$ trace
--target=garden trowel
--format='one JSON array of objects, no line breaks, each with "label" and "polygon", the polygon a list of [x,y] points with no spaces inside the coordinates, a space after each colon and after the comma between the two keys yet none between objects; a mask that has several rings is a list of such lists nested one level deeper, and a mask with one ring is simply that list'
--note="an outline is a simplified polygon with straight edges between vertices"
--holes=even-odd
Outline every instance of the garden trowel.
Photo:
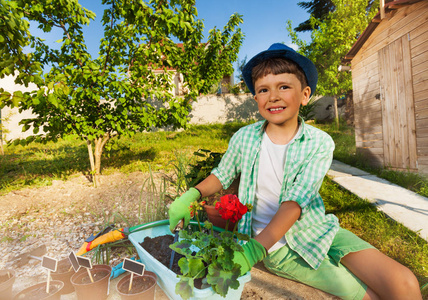
[{"label": "garden trowel", "polygon": [[[179,231],[183,229],[184,221],[185,220],[180,220],[180,221],[177,225],[174,230],[174,241],[173,243],[177,242],[178,238],[178,235]],[[170,261],[169,268],[171,270],[174,259],[175,252],[176,251],[172,250]]]}]

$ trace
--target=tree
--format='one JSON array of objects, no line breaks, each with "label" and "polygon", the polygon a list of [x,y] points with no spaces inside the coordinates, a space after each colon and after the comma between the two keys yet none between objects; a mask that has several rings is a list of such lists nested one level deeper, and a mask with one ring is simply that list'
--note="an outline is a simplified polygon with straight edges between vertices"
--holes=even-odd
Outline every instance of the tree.
[{"label": "tree", "polygon": [[0,0],[0,58],[1,56],[0,65],[0,79],[7,75],[13,75],[17,65],[28,69],[29,65],[28,55],[23,53],[23,48],[29,44],[28,38],[29,36],[29,25],[28,21],[24,20],[22,11],[17,10],[17,3],[14,1],[10,1]]},{"label": "tree", "polygon": [[[76,134],[86,141],[93,175],[97,178],[101,170],[101,156],[106,145],[113,137],[125,135],[131,136],[136,132],[170,125],[174,128],[182,128],[186,126],[192,101],[201,93],[205,93],[226,74],[233,73],[232,63],[236,60],[243,37],[239,26],[243,18],[237,14],[232,15],[222,31],[215,27],[210,30],[207,42],[203,43],[203,21],[198,19],[194,0],[102,0],[106,7],[102,18],[104,37],[100,40],[99,57],[93,58],[87,49],[82,28],[95,18],[95,14],[84,8],[75,0],[16,0],[10,10],[12,14],[24,15],[28,20],[35,21],[42,30],[49,33],[55,27],[62,30],[63,38],[58,41],[60,49],[53,49],[38,37],[30,36],[31,51],[28,55],[32,68],[25,68],[15,63],[20,72],[15,83],[25,84],[31,81],[38,85],[38,90],[29,93],[9,95],[5,91],[1,91],[3,101],[0,105],[19,105],[21,110],[31,109],[37,117],[23,120],[24,130],[33,127],[34,135],[21,142],[43,141],[55,140],[68,134]],[[172,68],[183,75],[187,92],[184,96],[178,97],[173,94]],[[11,46],[12,51],[17,47]]]},{"label": "tree", "polygon": [[292,30],[292,25],[289,20],[287,24],[287,29],[292,40],[299,48],[299,52],[313,61],[317,68],[319,77],[316,94],[325,96],[329,95],[335,97],[342,95],[352,89],[352,80],[350,72],[339,72],[337,68],[341,65],[341,61],[374,16],[377,12],[377,7],[371,0],[332,0],[335,8],[322,22],[311,16],[311,24],[314,29],[311,34],[311,42],[309,43],[299,39],[296,32]]},{"label": "tree", "polygon": [[[299,7],[306,9],[310,16],[321,22],[326,18],[330,12],[334,11],[335,8],[332,0],[314,0],[310,1],[303,1],[297,3]],[[311,24],[311,19],[308,19],[297,26],[294,30],[298,32],[311,31],[318,28],[317,24],[314,28]]]},{"label": "tree", "polygon": [[244,79],[242,74],[244,66],[246,65],[247,61],[247,56],[245,56],[242,60],[238,61],[237,65],[239,72],[238,76],[237,74],[238,81],[239,79],[239,84],[242,88],[243,85],[244,91],[246,93],[250,93],[249,89],[248,88],[244,83]]}]

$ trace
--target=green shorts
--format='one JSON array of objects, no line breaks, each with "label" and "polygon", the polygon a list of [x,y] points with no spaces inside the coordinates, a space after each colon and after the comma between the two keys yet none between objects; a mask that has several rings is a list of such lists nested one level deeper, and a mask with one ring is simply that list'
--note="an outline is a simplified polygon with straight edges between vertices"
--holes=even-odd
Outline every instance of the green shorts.
[{"label": "green shorts", "polygon": [[318,269],[314,269],[298,254],[292,250],[286,245],[270,253],[263,261],[266,268],[276,275],[303,283],[344,299],[362,299],[366,292],[367,286],[353,274],[343,265],[340,262],[341,258],[350,253],[368,249],[373,249],[373,246],[358,237],[350,231],[340,228],[334,239],[327,256],[321,264]]}]

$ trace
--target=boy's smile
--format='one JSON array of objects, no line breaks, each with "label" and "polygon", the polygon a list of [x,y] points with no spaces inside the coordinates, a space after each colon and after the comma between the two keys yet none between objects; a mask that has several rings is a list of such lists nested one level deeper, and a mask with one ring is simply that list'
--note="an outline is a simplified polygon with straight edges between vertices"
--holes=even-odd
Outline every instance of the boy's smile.
[{"label": "boy's smile", "polygon": [[261,115],[271,124],[277,127],[287,128],[291,130],[295,129],[297,125],[298,116],[300,105],[307,105],[311,91],[309,87],[302,88],[301,84],[297,77],[293,74],[287,73],[282,73],[277,75],[269,74],[256,80],[254,85],[255,89],[255,99],[258,104],[258,108]]}]

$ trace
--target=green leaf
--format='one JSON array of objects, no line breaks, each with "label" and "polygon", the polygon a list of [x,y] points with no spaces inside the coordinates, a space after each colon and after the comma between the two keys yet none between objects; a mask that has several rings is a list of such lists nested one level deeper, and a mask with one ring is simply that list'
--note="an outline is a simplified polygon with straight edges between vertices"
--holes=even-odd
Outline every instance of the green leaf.
[{"label": "green leaf", "polygon": [[194,280],[193,278],[185,277],[181,277],[180,275],[180,279],[179,281],[176,285],[175,290],[176,294],[181,296],[184,299],[188,299],[194,295],[193,291],[194,287]]},{"label": "green leaf", "polygon": [[177,262],[180,267],[182,273],[186,276],[196,278],[200,278],[204,277],[206,272],[204,264],[202,259],[200,258],[189,258],[183,257]]},{"label": "green leaf", "polygon": [[58,101],[57,97],[53,94],[49,94],[48,97],[48,101],[53,104],[57,109],[58,107]]},{"label": "green leaf", "polygon": [[185,240],[181,240],[169,246],[172,250],[182,255],[189,256],[191,256],[192,252],[192,250],[190,250],[190,246],[192,245],[192,241],[191,240],[183,239]]},{"label": "green leaf", "polygon": [[22,128],[22,132],[24,132],[28,130],[31,126],[27,124],[25,124]]},{"label": "green leaf", "polygon": [[237,263],[234,268],[230,271],[226,271],[221,268],[218,264],[211,264],[208,268],[207,282],[212,286],[213,290],[222,296],[225,297],[228,291],[229,287],[233,289],[237,289],[240,285],[238,280],[237,280],[240,275],[240,268]]}]

